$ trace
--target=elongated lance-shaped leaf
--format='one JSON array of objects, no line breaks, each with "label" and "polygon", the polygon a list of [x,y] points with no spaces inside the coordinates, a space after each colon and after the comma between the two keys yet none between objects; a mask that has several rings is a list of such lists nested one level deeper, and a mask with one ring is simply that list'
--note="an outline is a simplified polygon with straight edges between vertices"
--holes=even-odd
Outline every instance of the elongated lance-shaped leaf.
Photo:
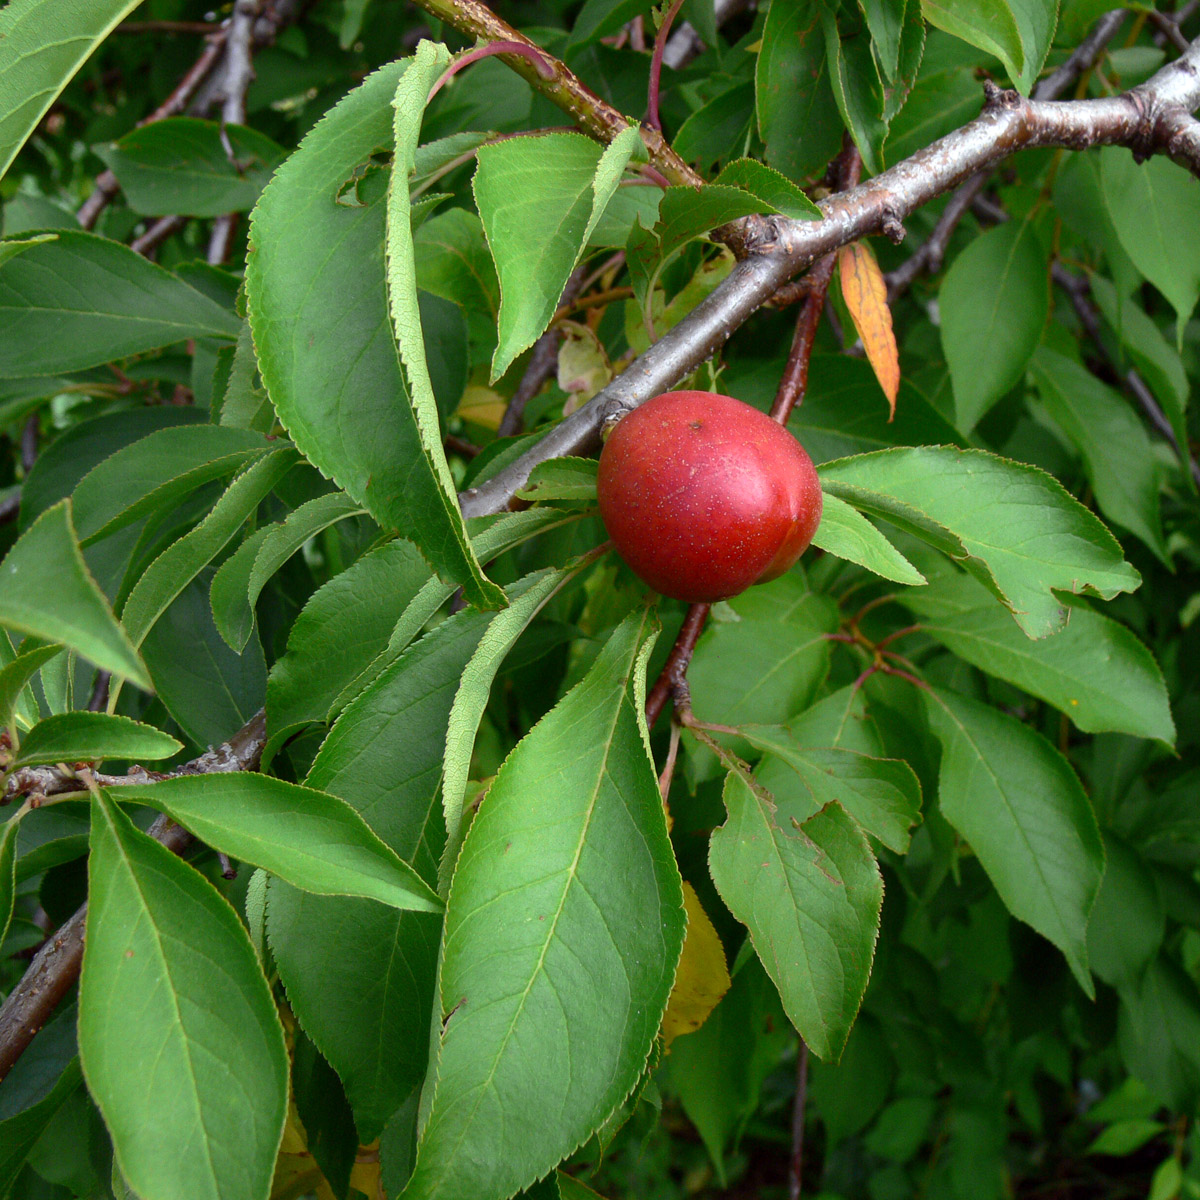
[{"label": "elongated lance-shaped leaf", "polygon": [[903,595],[902,602],[919,618],[923,630],[967,662],[1054,705],[1085,732],[1113,731],[1174,744],[1175,732],[1165,680],[1151,653],[1128,628],[1083,604],[1071,606],[1066,628],[1049,638],[1034,640],[1023,636],[1003,606],[979,581],[947,565],[931,575],[931,587]]},{"label": "elongated lance-shaped leaf", "polygon": [[84,546],[115,532],[151,512],[162,510],[210,480],[229,477],[272,446],[260,433],[211,425],[186,426],[161,429],[120,449],[90,471],[76,487],[72,496],[74,516],[81,542]]},{"label": "elongated lance-shaped leaf", "polygon": [[13,730],[16,722],[29,720],[22,704],[22,693],[33,704],[32,694],[25,691],[30,681],[41,667],[60,652],[63,647],[53,644],[24,652],[0,669],[0,727]]},{"label": "elongated lance-shaped leaf", "polygon": [[615,631],[586,677],[522,740],[503,765],[466,836],[448,899],[441,978],[440,1044],[435,1088],[405,1200],[470,1196],[478,1200],[501,1200],[544,1175],[602,1124],[634,1087],[642,1072],[661,1021],[682,946],[684,927],[682,887],[669,842],[657,784],[640,725],[639,647],[651,621],[645,610],[637,610]]},{"label": "elongated lance-shaped leaf", "polygon": [[88,1089],[103,1114],[121,1171],[142,1200],[222,1200],[230,1196],[267,1200],[287,1109],[288,1058],[274,1001],[243,925],[232,908],[199,873],[145,833],[141,833],[102,791],[93,795],[87,926],[80,990],[78,1031],[80,1054]]},{"label": "elongated lance-shaped leaf", "polygon": [[127,678],[148,691],[151,685],[148,675],[129,636],[114,617],[108,603],[87,568],[78,544],[72,522],[69,499],[47,509],[16,543],[0,565],[0,625],[71,648],[98,667]]},{"label": "elongated lance-shaped leaf", "polygon": [[395,152],[389,186],[386,247],[388,295],[400,362],[405,373],[406,389],[414,420],[420,451],[433,482],[435,496],[443,510],[442,523],[452,532],[457,552],[470,572],[470,587],[463,587],[474,603],[493,608],[503,606],[503,593],[484,576],[471,547],[444,451],[438,411],[427,363],[418,296],[408,177],[414,168],[421,123],[429,90],[450,63],[450,54],[443,44],[422,40],[409,69],[399,79],[393,100]]},{"label": "elongated lance-shaped leaf", "polygon": [[729,819],[710,837],[709,866],[715,886],[732,913],[747,926],[756,953],[778,989],[786,1013],[812,1051],[820,1058],[837,1060],[845,1044],[869,980],[882,903],[883,880],[862,830],[837,802],[831,802],[803,823],[779,821],[773,799],[739,764],[727,775],[724,796]]},{"label": "elongated lance-shaped leaf", "polygon": [[531,576],[525,590],[516,599],[510,590],[510,606],[490,623],[464,673],[450,712],[446,738],[442,790],[447,839],[439,877],[440,891],[447,889],[463,836],[463,803],[476,732],[486,706],[495,675],[508,652],[544,605],[584,567],[582,562],[560,570],[547,569]]},{"label": "elongated lance-shaped leaf", "polygon": [[15,872],[17,835],[20,824],[19,818],[14,814],[8,818],[0,829],[0,946],[4,942],[13,911],[15,899],[16,876]]},{"label": "elongated lance-shaped leaf", "polygon": [[332,492],[302,504],[279,523],[259,530],[244,542],[224,563],[213,578],[210,594],[215,623],[222,637],[232,648],[241,653],[254,627],[254,608],[266,583],[310,538],[337,522],[362,513],[363,509],[342,492]]},{"label": "elongated lance-shaped leaf", "polygon": [[121,715],[84,711],[51,715],[38,722],[23,739],[13,762],[14,767],[41,763],[112,758],[154,760],[166,759],[184,748],[180,741],[156,728]]},{"label": "elongated lance-shaped leaf", "polygon": [[57,0],[12,0],[0,13],[0,178],[5,175],[14,158],[52,103],[99,43],[141,0],[94,0],[64,4]]},{"label": "elongated lance-shaped leaf", "polygon": [[231,773],[203,777],[181,777],[148,784],[125,785],[115,796],[120,800],[139,801],[165,812],[207,844],[242,861],[256,864],[295,886],[317,894],[360,896],[403,909],[440,912],[441,902],[420,876],[376,835],[350,805],[333,795],[259,774]]},{"label": "elongated lance-shaped leaf", "polygon": [[122,617],[135,643],[140,646],[154,624],[172,602],[235,535],[273,488],[296,463],[298,456],[289,446],[266,453],[234,479],[208,515],[200,524],[165,550],[151,564],[132,591],[122,611]]},{"label": "elongated lance-shaped leaf", "polygon": [[925,578],[892,544],[877,528],[854,508],[833,494],[823,497],[821,521],[811,543],[831,554],[862,566],[880,576],[903,584],[918,585],[925,583]]},{"label": "elongated lance-shaped leaf", "polygon": [[372,514],[381,525],[415,541],[438,573],[462,588],[472,603],[495,608],[502,602],[502,592],[484,578],[466,540],[461,519],[424,447],[395,343],[388,308],[386,269],[380,250],[385,240],[385,199],[377,176],[364,183],[361,206],[338,204],[338,191],[359,165],[392,140],[391,100],[412,59],[389,64],[372,74],[322,118],[266,187],[252,215],[246,293],[261,375],[280,419],[303,454]]},{"label": "elongated lance-shaped leaf", "polygon": [[240,324],[234,313],[185,281],[118,242],[77,230],[63,229],[52,239],[37,243],[0,265],[0,319],[6,334],[0,345],[0,378],[16,378],[79,370],[204,335],[235,340]]},{"label": "elongated lance-shaped leaf", "polygon": [[943,755],[939,780],[939,805],[946,818],[971,846],[1010,912],[1054,943],[1063,953],[1085,994],[1094,995],[1087,954],[1087,925],[1104,870],[1103,847],[1093,810],[1071,766],[1045,739],[1013,717],[990,706],[949,691],[924,692],[931,727],[942,745]]},{"label": "elongated lance-shaped leaf", "polygon": [[1054,591],[1095,594],[1107,599],[1140,586],[1140,575],[1123,557],[1120,545],[1103,524],[1046,472],[982,451],[927,446],[890,449],[836,460],[819,467],[823,488],[869,514],[881,516],[960,561],[1003,600],[1026,635],[1036,638],[1050,635],[1064,626],[1068,612]]}]

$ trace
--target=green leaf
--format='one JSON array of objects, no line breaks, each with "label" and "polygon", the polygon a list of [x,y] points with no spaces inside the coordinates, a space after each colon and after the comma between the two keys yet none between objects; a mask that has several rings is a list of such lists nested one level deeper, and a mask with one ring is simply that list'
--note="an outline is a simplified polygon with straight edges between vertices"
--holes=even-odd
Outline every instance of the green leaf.
[{"label": "green leaf", "polygon": [[[335,1069],[344,1086],[360,1139],[374,1140],[425,1077],[441,918],[439,914],[402,911],[369,900],[311,895],[272,878],[268,887],[267,914],[269,943],[290,1004],[305,1032]],[[330,962],[338,963],[337,971],[329,971]],[[433,814],[440,827],[440,813]]]},{"label": "green leaf", "polygon": [[15,544],[0,565],[0,625],[71,648],[98,667],[130,680],[148,691],[151,682],[127,632],[117,623],[107,602],[87,568],[72,526],[70,501],[63,501],[46,510]]},{"label": "green leaf", "polygon": [[440,874],[444,885],[448,885],[463,837],[463,806],[476,734],[490,695],[495,676],[508,652],[545,604],[586,565],[577,563],[559,570],[547,568],[520,581],[508,590],[509,607],[490,622],[464,671],[448,718],[442,789],[447,845]]},{"label": "green leaf", "polygon": [[217,555],[255,511],[260,503],[295,464],[298,456],[289,446],[267,452],[236,477],[205,519],[191,531],[163,551],[146,570],[129,596],[122,611],[122,618],[135,644],[140,645],[161,615],[206,565]]},{"label": "green leaf", "polygon": [[763,29],[762,42],[755,67],[755,110],[768,164],[797,182],[822,169],[836,155],[841,144],[843,126],[827,74],[826,48],[817,7],[795,4],[788,0],[772,0]]},{"label": "green leaf", "polygon": [[79,0],[65,5],[57,0],[13,0],[0,12],[0,177],[4,176],[20,149],[63,89],[101,41],[137,4],[140,0]]},{"label": "green leaf", "polygon": [[[1095,274],[1090,279],[1092,294],[1105,318],[1121,340],[1130,357],[1158,400],[1169,420],[1178,446],[1184,447],[1188,444],[1186,416],[1189,393],[1189,383],[1180,355],[1166,340],[1155,323],[1136,302],[1122,299],[1114,285],[1102,276]],[[1196,485],[1189,469],[1182,472],[1186,483],[1195,491]]]},{"label": "green leaf", "polygon": [[13,913],[16,883],[16,851],[17,835],[21,821],[14,816],[9,816],[0,830],[0,945],[3,945]]},{"label": "green leaf", "polygon": [[640,718],[645,665],[639,650],[649,618],[639,609],[614,632],[586,677],[521,741],[502,766],[465,839],[447,904],[441,977],[440,1042],[436,1085],[405,1200],[448,1194],[500,1200],[545,1174],[593,1132],[629,1093],[641,1075],[661,1020],[684,938],[683,896]]},{"label": "green leaf", "polygon": [[197,777],[180,777],[149,784],[124,785],[113,796],[121,801],[138,801],[165,812],[207,844],[239,860],[255,864],[296,887],[321,895],[358,896],[408,910],[439,912],[443,904],[420,876],[375,834],[350,804],[327,793],[257,774],[229,773]]},{"label": "green leaf", "polygon": [[1170,959],[1161,955],[1156,957],[1137,981],[1119,989],[1121,1004],[1119,1012],[1118,1043],[1126,1070],[1143,1082],[1158,1099],[1176,1111],[1190,1110],[1200,1095],[1200,995],[1194,981]]},{"label": "green leaf", "polygon": [[1087,925],[1104,869],[1103,847],[1092,808],[1071,766],[1039,734],[1000,710],[950,691],[926,691],[926,713],[943,750],[939,787],[940,811],[972,848],[1010,912],[1042,934],[1063,952],[1076,978],[1090,998],[1094,989],[1088,969]]},{"label": "green leaf", "polygon": [[743,158],[730,163],[722,169],[716,180],[716,184],[739,188],[748,192],[763,202],[767,209],[798,220],[819,220],[823,217],[820,208],[793,182],[780,172],[753,159]]},{"label": "green leaf", "polygon": [[866,20],[875,52],[883,75],[888,81],[895,77],[899,64],[901,33],[903,27],[906,5],[905,0],[859,0],[859,6]]},{"label": "green leaf", "polygon": [[213,578],[211,600],[215,622],[222,637],[231,648],[240,653],[248,641],[254,625],[254,608],[266,583],[307,541],[333,524],[365,511],[343,493],[331,492],[302,504],[279,523],[256,531],[220,567]]},{"label": "green leaf", "polygon": [[1024,95],[1028,96],[1044,65],[1058,25],[1059,9],[1058,0],[1007,0],[1018,28],[1024,60],[1023,68],[1013,79],[1014,86]]},{"label": "green leaf", "polygon": [[1087,1149],[1087,1154],[1104,1154],[1124,1157],[1133,1153],[1154,1138],[1165,1132],[1166,1128],[1161,1122],[1142,1118],[1115,1122],[1103,1130],[1093,1141]]},{"label": "green leaf", "polygon": [[1200,296],[1200,247],[1191,239],[1179,239],[1178,230],[1196,227],[1200,219],[1200,197],[1189,174],[1165,158],[1153,157],[1139,166],[1126,150],[1110,146],[1099,151],[1104,199],[1122,247],[1142,274],[1165,295],[1176,310],[1178,342],[1182,349],[1183,332]]},{"label": "green leaf", "polygon": [[393,101],[395,153],[388,191],[386,248],[388,297],[398,350],[424,468],[433,481],[432,495],[441,508],[436,521],[447,544],[452,535],[454,545],[435,551],[434,565],[463,585],[465,596],[478,607],[503,607],[503,592],[486,578],[473,554],[442,445],[438,408],[428,368],[417,290],[408,178],[413,165],[425,102],[429,89],[450,63],[449,51],[439,44],[422,40],[410,68],[399,79]]},{"label": "green leaf", "polygon": [[236,338],[239,324],[233,313],[128,247],[82,231],[63,230],[53,239],[36,244],[0,266],[0,319],[7,333],[0,345],[0,379],[84,369],[195,337]]},{"label": "green leaf", "polygon": [[56,239],[56,234],[47,233],[28,238],[19,239],[13,238],[0,240],[0,265],[23,252],[33,246]]},{"label": "green leaf", "polygon": [[883,881],[864,834],[835,801],[801,825],[793,820],[780,824],[772,798],[740,769],[729,771],[723,792],[729,819],[711,835],[708,865],[719,894],[735,917],[747,926],[756,953],[778,989],[787,1015],[814,1054],[823,1059],[839,1058],[861,1003],[870,974],[882,903]]},{"label": "green leaf", "polygon": [[595,502],[598,460],[572,457],[564,457],[543,461],[535,466],[525,486],[517,493],[519,498],[535,502],[550,500],[581,500]]},{"label": "green leaf", "polygon": [[830,81],[838,109],[862,156],[864,166],[870,173],[878,173],[883,167],[882,152],[887,133],[887,124],[883,119],[885,101],[880,73],[868,40],[860,35],[842,38],[837,19],[837,5],[831,6],[823,2],[820,9]]},{"label": "green leaf", "polygon": [[1021,79],[1026,68],[1025,51],[1016,17],[1008,0],[921,0],[921,9],[926,20],[934,26],[1000,58],[1013,81]]},{"label": "green leaf", "polygon": [[135,212],[152,216],[180,214],[201,218],[213,218],[229,212],[249,211],[272,172],[286,154],[282,147],[261,133],[244,126],[180,116],[133,129],[116,142],[93,147],[94,151],[116,176],[128,203]]},{"label": "green leaf", "polygon": [[920,619],[921,628],[963,660],[1054,705],[1085,732],[1112,731],[1174,743],[1175,733],[1165,683],[1152,655],[1129,629],[1084,605],[1071,605],[1064,629],[1050,637],[1034,641],[1025,636],[987,588],[969,576],[947,568],[931,574],[931,587],[903,596],[903,603]]},{"label": "green leaf", "polygon": [[60,652],[63,647],[53,644],[24,652],[13,659],[0,670],[0,728],[12,730],[18,720],[27,721],[29,714],[22,702],[23,694],[30,699],[26,703],[31,703],[32,699],[26,691],[29,682],[42,666]]},{"label": "green leaf", "polygon": [[[389,530],[401,530],[416,541],[439,574],[464,585],[471,599],[493,604],[498,593],[484,583],[462,537],[461,518],[449,505],[440,480],[423,447],[391,329],[384,259],[385,205],[381,192],[359,208],[337,204],[337,191],[356,165],[391,140],[391,109],[389,103],[410,60],[401,60],[372,74],[319,121],[265,189],[252,216],[246,286],[250,318],[261,374],[280,419],[303,454]],[[328,250],[314,264],[313,249],[318,245]]]},{"label": "green leaf", "polygon": [[962,451],[949,447],[918,447],[887,450],[834,461],[820,468],[823,488],[866,512],[882,517],[958,559],[1005,602],[1028,637],[1044,637],[1064,627],[1068,613],[1054,591],[1096,594],[1106,599],[1139,586],[1141,576],[1122,558],[1120,545],[1096,518],[1069,495],[1055,479],[1035,467],[1006,460],[978,450]]},{"label": "green leaf", "polygon": [[184,748],[182,743],[168,734],[124,716],[99,712],[77,711],[49,716],[38,722],[23,738],[13,762],[14,766],[59,762],[94,761],[111,758],[153,760],[167,759]]},{"label": "green leaf", "polygon": [[767,753],[755,774],[759,783],[770,793],[778,807],[776,823],[793,822],[800,826],[831,802],[836,800],[864,830],[901,855],[907,852],[911,828],[920,821],[921,787],[911,767],[902,760],[872,757],[848,749],[833,747],[806,747],[791,736],[786,728],[745,726],[741,732],[751,744]]},{"label": "green leaf", "polygon": [[1047,270],[1045,258],[1031,225],[1011,220],[973,239],[947,270],[939,292],[941,335],[953,385],[958,427],[968,433],[1000,397],[1017,383],[1040,340],[1048,309]]},{"label": "green leaf", "polygon": [[633,154],[643,149],[639,133],[630,126],[603,151],[589,139],[575,133],[552,133],[533,139],[512,139],[479,148],[473,186],[475,199],[501,284],[498,342],[490,372],[493,381],[505,373],[516,357],[542,334],[556,310],[565,285]]},{"label": "green leaf", "polygon": [[500,306],[500,285],[478,215],[463,208],[452,208],[429,219],[414,234],[417,287],[459,305],[467,310],[487,315],[494,325]]},{"label": "green leaf", "polygon": [[822,517],[812,544],[838,557],[858,564],[884,578],[908,585],[920,585],[926,582],[925,578],[891,543],[875,526],[850,505],[833,495],[823,497]]},{"label": "green leaf", "polygon": [[711,622],[699,642],[688,674],[696,714],[703,720],[736,725],[747,723],[778,724],[803,711],[812,701],[828,670],[830,645],[827,635],[837,630],[838,620],[835,606],[828,597],[811,593],[798,575],[792,573],[735,597],[730,603],[734,620]]},{"label": "green leaf", "polygon": [[1162,531],[1159,497],[1159,467],[1145,426],[1124,398],[1108,387],[1077,362],[1042,346],[1033,357],[1031,371],[1046,413],[1079,450],[1099,507],[1110,520],[1128,529],[1141,539],[1166,565],[1170,562]]},{"label": "green leaf", "polygon": [[82,545],[86,546],[117,531],[148,514],[167,509],[206,482],[231,476],[272,446],[259,433],[204,424],[173,427],[157,431],[118,450],[85,475],[72,493],[73,512]]},{"label": "green leaf", "polygon": [[0,1092],[0,1195],[8,1196],[32,1149],[69,1096],[77,1091],[82,1080],[76,1046],[76,1006],[72,1004],[61,1007],[54,1017],[39,1033],[5,1078],[5,1086]]},{"label": "green leaf", "polygon": [[213,1200],[233,1194],[266,1200],[287,1112],[288,1059],[274,1002],[240,918],[201,875],[141,831],[101,792],[93,796],[87,927],[79,999],[79,1047],[88,1087],[106,1121],[121,1171],[137,1194],[159,1200]]},{"label": "green leaf", "polygon": [[263,706],[266,688],[266,667],[259,639],[253,635],[240,656],[231,650],[216,631],[208,598],[211,573],[207,570],[200,573],[168,607],[154,625],[140,647],[160,700],[190,742],[197,747],[221,744],[233,731],[239,729]]},{"label": "green leaf", "polygon": [[1088,949],[1091,968],[1103,981],[1113,986],[1134,985],[1161,948],[1165,932],[1164,906],[1152,868],[1134,849],[1111,833],[1104,834],[1105,872],[1088,927]]}]

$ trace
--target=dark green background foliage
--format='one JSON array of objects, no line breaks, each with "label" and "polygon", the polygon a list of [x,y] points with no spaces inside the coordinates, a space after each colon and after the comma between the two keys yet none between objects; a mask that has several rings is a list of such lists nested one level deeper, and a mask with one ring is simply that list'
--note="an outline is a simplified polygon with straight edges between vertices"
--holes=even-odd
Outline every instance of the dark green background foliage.
[{"label": "dark green background foliage", "polygon": [[[572,458],[538,467],[519,511],[464,520],[454,493],[492,476],[672,328],[729,275],[734,258],[708,231],[754,213],[812,220],[845,137],[871,177],[978,116],[985,78],[1028,94],[1083,40],[1103,7],[1087,0],[758,0],[718,25],[711,0],[685,0],[699,54],[662,72],[661,113],[670,162],[642,134],[658,13],[644,0],[528,0],[494,7],[632,123],[595,141],[501,60],[475,62],[425,101],[468,37],[454,27],[459,4],[355,0],[207,7],[191,0],[16,0],[0,12],[0,716],[7,805],[0,816],[0,992],[13,990],[46,937],[88,899],[83,973],[0,1086],[0,1198],[560,1200],[787,1195],[797,1081],[807,1061],[803,1191],[832,1200],[1200,1195],[1200,515],[1189,399],[1200,378],[1200,183],[1178,164],[1116,148],[1026,150],[997,167],[927,273],[901,280],[891,304],[903,376],[893,421],[835,277],[792,430],[819,464],[827,505],[815,547],[788,575],[714,607],[687,672],[697,727],[645,726],[644,707],[686,611],[652,595],[602,543],[593,463]],[[796,309],[764,307],[686,382],[768,408],[787,362]],[[1101,98],[1143,82],[1200,32],[1194,4],[1184,17],[1129,15],[1069,94]],[[202,23],[255,16],[252,82],[215,48],[216,73],[167,119],[140,126],[205,50]],[[246,727],[264,748],[260,771],[104,783],[135,763],[168,774]],[[497,430],[558,312],[559,370],[540,376],[515,437]],[[870,242],[884,273],[900,270],[945,212],[949,192],[908,217],[906,242]],[[678,974],[722,999],[671,1041],[659,1031]],[[159,813],[196,835],[182,857],[146,834]],[[557,312],[574,268],[584,298]],[[84,204],[105,170],[109,202],[98,208]]]}]

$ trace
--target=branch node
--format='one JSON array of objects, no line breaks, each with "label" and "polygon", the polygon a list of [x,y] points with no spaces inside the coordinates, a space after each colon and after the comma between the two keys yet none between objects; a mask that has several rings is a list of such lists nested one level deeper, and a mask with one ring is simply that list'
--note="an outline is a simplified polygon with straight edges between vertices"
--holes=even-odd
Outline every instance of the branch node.
[{"label": "branch node", "polygon": [[902,243],[906,236],[906,231],[902,222],[892,207],[888,206],[883,209],[881,229],[883,234],[894,244],[898,245]]},{"label": "branch node", "polygon": [[984,110],[987,111],[1016,109],[1023,103],[1023,99],[1018,92],[1013,89],[1003,89],[989,79],[984,79],[983,88],[985,97]]}]

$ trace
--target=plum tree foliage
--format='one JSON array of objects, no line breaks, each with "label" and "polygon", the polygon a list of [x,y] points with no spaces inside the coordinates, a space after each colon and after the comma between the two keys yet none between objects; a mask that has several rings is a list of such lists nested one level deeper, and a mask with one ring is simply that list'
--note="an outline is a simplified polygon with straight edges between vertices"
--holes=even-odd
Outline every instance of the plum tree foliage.
[{"label": "plum tree foliage", "polygon": [[[1200,1194],[1200,691],[1200,479],[1190,398],[1200,374],[1200,12],[1195,2],[1127,12],[1060,0],[530,0],[488,8],[478,0],[232,0],[10,0],[0,19],[0,981],[0,1198],[491,1200],[820,1194],[828,1200]],[[730,517],[743,492],[795,500],[774,524]],[[652,398],[679,387],[698,408],[666,426]]]}]

